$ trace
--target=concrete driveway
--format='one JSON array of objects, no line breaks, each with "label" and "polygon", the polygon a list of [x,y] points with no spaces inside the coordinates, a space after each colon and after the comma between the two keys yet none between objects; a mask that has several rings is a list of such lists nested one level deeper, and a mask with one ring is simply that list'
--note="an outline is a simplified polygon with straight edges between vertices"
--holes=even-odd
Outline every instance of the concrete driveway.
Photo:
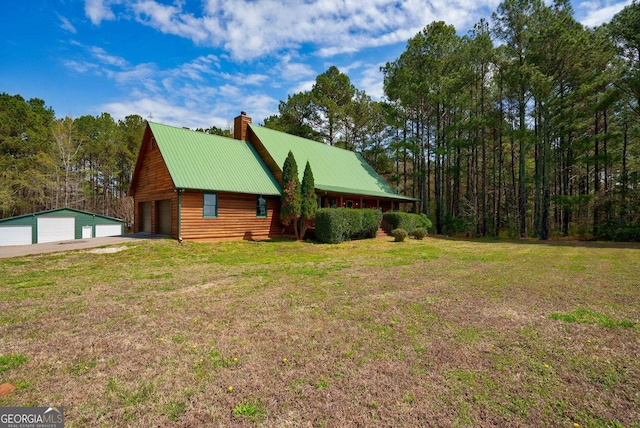
[{"label": "concrete driveway", "polygon": [[142,239],[151,239],[164,238],[164,236],[156,235],[152,235],[145,233],[137,233],[128,235],[83,239],[79,239],[68,241],[16,246],[0,246],[0,259],[48,253],[62,252],[76,250],[93,248],[108,245],[112,245],[138,241]]}]

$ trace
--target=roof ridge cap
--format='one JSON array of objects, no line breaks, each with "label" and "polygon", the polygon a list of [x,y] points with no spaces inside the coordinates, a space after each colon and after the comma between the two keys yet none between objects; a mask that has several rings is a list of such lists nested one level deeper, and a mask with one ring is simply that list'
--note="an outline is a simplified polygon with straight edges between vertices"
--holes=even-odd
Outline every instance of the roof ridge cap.
[{"label": "roof ridge cap", "polygon": [[310,142],[320,144],[324,146],[329,147],[334,149],[338,149],[349,153],[353,153],[357,155],[361,155],[356,151],[348,150],[348,149],[336,146],[334,146],[318,141],[288,133],[263,126],[249,123],[249,126],[253,126],[269,130],[270,131],[279,133],[284,134],[288,136],[298,138]]}]

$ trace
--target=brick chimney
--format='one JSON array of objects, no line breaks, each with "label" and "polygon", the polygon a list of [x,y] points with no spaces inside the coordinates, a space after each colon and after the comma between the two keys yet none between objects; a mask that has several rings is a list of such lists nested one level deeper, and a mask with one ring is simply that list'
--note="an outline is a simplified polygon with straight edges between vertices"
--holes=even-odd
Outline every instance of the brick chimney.
[{"label": "brick chimney", "polygon": [[246,115],[246,112],[242,111],[239,116],[234,119],[234,139],[244,141],[248,141],[248,126],[252,121],[252,119]]}]

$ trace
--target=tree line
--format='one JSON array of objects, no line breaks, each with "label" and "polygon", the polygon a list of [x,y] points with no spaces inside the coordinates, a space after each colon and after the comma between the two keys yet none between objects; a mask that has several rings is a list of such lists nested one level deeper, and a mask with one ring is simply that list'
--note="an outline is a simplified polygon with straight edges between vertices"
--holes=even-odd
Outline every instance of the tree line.
[{"label": "tree line", "polygon": [[575,21],[569,0],[558,0],[549,6],[540,0],[505,0],[493,14],[490,21],[481,20],[465,35],[459,36],[453,26],[434,21],[408,41],[405,51],[394,61],[383,66],[385,101],[374,102],[335,67],[318,76],[312,90],[291,95],[279,104],[279,114],[265,119],[265,126],[357,151],[401,193],[422,199],[415,210],[430,215],[437,233],[461,233],[474,236],[499,235],[526,237],[576,236],[640,241],[640,47],[640,5],[635,1],[615,16],[610,23],[590,29]]},{"label": "tree line", "polygon": [[0,97],[0,218],[15,216],[50,209],[69,207],[123,219],[130,225],[133,220],[133,201],[127,194],[146,123],[142,117],[134,114],[116,122],[107,112],[97,116],[86,115],[75,119],[68,117],[56,119],[52,108],[46,107],[44,101],[36,98],[27,101],[22,96],[2,93]]}]

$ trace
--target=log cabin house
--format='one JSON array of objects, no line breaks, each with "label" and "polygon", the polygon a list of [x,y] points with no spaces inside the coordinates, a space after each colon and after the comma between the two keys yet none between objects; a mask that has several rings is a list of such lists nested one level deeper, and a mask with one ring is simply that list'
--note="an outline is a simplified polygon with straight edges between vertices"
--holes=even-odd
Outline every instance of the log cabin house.
[{"label": "log cabin house", "polygon": [[320,207],[380,208],[384,211],[390,210],[402,203],[414,203],[415,199],[395,194],[385,181],[356,153],[252,124],[251,119],[244,112],[234,120],[234,139],[149,122],[146,128],[130,188],[135,204],[135,231],[166,235],[178,240],[211,241],[230,239],[262,239],[291,234],[279,221],[282,169],[286,157],[290,149],[297,160],[301,181],[307,159],[311,165]]}]

